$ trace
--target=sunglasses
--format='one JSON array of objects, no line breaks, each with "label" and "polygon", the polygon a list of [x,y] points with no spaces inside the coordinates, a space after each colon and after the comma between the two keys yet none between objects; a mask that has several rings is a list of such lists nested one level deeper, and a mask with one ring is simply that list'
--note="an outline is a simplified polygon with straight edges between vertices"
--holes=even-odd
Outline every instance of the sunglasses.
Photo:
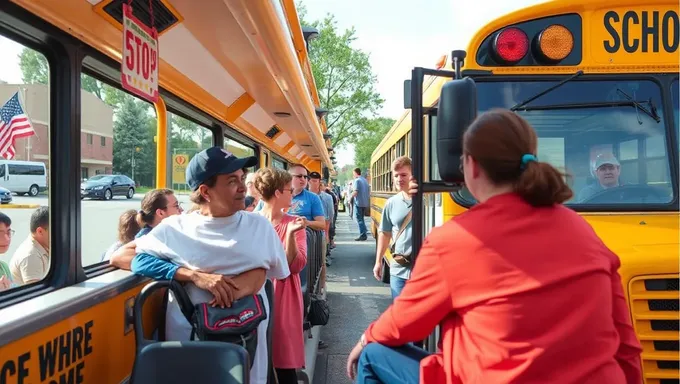
[{"label": "sunglasses", "polygon": [[307,175],[295,174],[291,174],[293,177],[303,179],[301,178],[308,179],[309,179],[309,176]]}]

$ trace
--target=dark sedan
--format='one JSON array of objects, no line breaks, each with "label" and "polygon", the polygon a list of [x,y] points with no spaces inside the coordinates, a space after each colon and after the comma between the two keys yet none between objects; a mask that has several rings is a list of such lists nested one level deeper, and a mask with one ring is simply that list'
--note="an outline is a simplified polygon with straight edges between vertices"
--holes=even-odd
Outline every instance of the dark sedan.
[{"label": "dark sedan", "polygon": [[0,203],[5,204],[11,203],[13,198],[12,197],[12,192],[4,187],[0,187]]},{"label": "dark sedan", "polygon": [[129,177],[122,175],[97,175],[81,183],[81,199],[86,198],[110,200],[115,196],[124,196],[130,199],[134,196],[135,190],[135,182]]}]

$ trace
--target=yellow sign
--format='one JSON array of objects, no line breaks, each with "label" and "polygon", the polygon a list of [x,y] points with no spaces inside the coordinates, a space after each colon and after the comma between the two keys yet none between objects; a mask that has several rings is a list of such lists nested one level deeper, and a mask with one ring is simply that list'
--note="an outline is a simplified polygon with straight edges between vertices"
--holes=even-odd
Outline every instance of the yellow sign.
[{"label": "yellow sign", "polygon": [[185,177],[186,173],[186,169],[189,162],[189,156],[184,154],[177,154],[173,156],[172,169],[172,184],[186,184],[186,179]]},{"label": "yellow sign", "polygon": [[641,6],[615,7],[607,8],[596,11],[592,14],[591,28],[591,53],[594,60],[600,64],[622,65],[620,64],[677,65],[678,61],[678,50],[680,43],[680,35],[678,27],[679,19],[677,6],[663,7],[645,5]]}]

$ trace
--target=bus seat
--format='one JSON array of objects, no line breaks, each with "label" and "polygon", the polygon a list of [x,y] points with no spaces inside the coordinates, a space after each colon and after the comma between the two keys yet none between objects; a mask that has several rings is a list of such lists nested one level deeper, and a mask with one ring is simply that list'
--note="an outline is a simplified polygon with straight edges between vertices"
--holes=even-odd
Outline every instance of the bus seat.
[{"label": "bus seat", "polygon": [[[145,346],[156,342],[165,340],[165,314],[170,290],[174,284],[179,285],[177,281],[160,280],[162,281],[154,281],[144,286],[135,299],[133,312],[134,320],[134,326],[137,354]],[[162,302],[160,307],[159,322],[159,326],[155,331],[152,339],[146,339],[144,334],[143,319],[143,307],[146,301],[158,290],[164,290],[162,297]]]},{"label": "bus seat", "polygon": [[136,357],[130,383],[135,384],[151,383],[178,384],[194,383],[211,384],[249,384],[250,371],[248,354],[243,347],[231,343],[204,341],[166,341],[153,343],[143,347]]}]

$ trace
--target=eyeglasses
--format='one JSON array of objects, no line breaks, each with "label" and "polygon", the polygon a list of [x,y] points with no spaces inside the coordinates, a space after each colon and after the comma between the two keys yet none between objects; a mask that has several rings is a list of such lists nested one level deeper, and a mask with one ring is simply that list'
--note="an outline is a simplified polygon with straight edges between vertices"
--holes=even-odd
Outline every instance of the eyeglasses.
[{"label": "eyeglasses", "polygon": [[309,176],[308,175],[296,174],[291,174],[291,176],[294,176],[292,177],[303,179],[301,178],[308,179],[309,179]]},{"label": "eyeglasses", "polygon": [[8,237],[12,237],[15,233],[15,230],[11,229],[7,231],[0,231],[0,236],[7,235]]},{"label": "eyeglasses", "polygon": [[294,188],[291,188],[287,189],[283,189],[279,191],[282,192],[282,193],[287,191],[291,193],[291,194],[294,193]]}]

